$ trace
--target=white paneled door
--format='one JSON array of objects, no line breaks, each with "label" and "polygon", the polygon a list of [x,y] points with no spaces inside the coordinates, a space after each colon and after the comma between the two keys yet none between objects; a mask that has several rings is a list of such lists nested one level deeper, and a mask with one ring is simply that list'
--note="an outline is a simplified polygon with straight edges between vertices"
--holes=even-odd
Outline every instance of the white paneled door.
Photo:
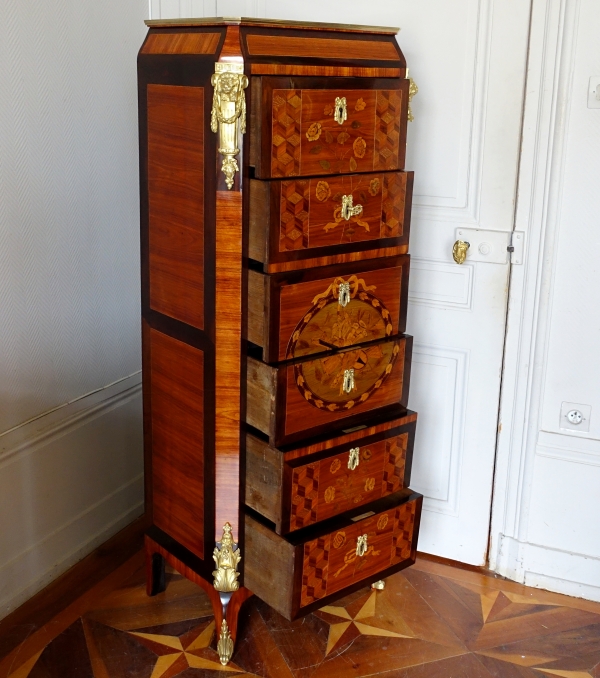
[{"label": "white paneled door", "polygon": [[410,290],[409,331],[415,338],[410,407],[420,412],[411,486],[426,496],[419,549],[472,564],[485,564],[488,539],[509,275],[509,264],[474,263],[454,264],[451,253],[457,227],[511,231],[513,227],[530,13],[530,0],[374,0],[345,0],[344,4],[309,0],[294,3],[269,0],[216,0],[216,15],[243,15],[302,20],[400,26],[399,41],[420,91],[412,104],[416,120],[409,127],[407,169],[415,169],[415,190],[411,237],[412,264]]}]

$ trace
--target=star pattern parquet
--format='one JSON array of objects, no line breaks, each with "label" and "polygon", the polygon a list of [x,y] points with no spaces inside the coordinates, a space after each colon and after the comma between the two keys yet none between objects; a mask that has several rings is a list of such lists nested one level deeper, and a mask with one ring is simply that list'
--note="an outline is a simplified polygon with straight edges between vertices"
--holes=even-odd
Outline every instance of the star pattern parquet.
[{"label": "star pattern parquet", "polygon": [[145,594],[141,553],[112,576],[111,585],[88,593],[0,660],[0,678],[206,678],[210,677],[319,678],[382,676],[389,678],[600,678],[600,604],[552,594],[489,576],[419,559],[415,566],[389,578],[384,592],[362,589],[295,622],[289,622],[259,600],[252,597],[242,610],[237,646],[229,666],[221,666],[215,647],[214,622],[205,593],[176,573],[171,571],[166,592],[149,599]]}]

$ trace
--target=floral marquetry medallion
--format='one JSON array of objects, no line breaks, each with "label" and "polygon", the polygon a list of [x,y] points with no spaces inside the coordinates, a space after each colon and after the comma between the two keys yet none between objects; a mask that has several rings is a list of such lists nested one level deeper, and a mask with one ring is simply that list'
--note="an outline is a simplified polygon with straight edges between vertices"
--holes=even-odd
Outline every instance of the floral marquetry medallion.
[{"label": "floral marquetry medallion", "polygon": [[383,384],[392,371],[393,366],[401,351],[401,345],[395,342],[386,342],[375,345],[333,354],[323,358],[299,363],[294,366],[296,384],[304,399],[315,408],[332,412],[343,412],[365,403]]},{"label": "floral marquetry medallion", "polygon": [[[316,296],[311,307],[305,314],[294,330],[288,344],[286,358],[289,359],[334,348],[341,348],[391,336],[393,329],[391,314],[381,299],[375,296],[376,286],[366,284],[365,280],[353,274],[347,281],[340,277],[335,279],[323,293]],[[376,356],[381,357],[378,352],[372,353],[369,360],[369,354],[363,352],[354,359],[343,360],[346,369],[352,367],[357,360],[360,364],[353,368],[360,371],[368,365],[372,366]],[[324,366],[323,368],[327,373],[330,368]]]}]

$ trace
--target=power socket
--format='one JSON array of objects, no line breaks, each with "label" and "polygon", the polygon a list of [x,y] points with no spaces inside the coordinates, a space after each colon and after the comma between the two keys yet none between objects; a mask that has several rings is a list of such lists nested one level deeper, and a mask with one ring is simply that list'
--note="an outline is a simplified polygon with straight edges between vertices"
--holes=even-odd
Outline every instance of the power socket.
[{"label": "power socket", "polygon": [[564,429],[581,432],[589,432],[590,428],[591,406],[587,405],[568,402],[563,402],[561,405],[559,428]]},{"label": "power socket", "polygon": [[587,108],[600,108],[600,77],[596,76],[594,77],[590,77],[588,87],[588,99]]}]

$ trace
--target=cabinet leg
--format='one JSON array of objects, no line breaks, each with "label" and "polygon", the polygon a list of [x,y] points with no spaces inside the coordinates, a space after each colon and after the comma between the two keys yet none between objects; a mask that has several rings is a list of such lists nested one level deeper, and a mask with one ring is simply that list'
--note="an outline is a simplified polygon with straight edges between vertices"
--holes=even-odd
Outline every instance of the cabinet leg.
[{"label": "cabinet leg", "polygon": [[166,561],[162,555],[155,552],[151,552],[147,547],[146,552],[146,591],[148,596],[153,596],[165,591],[166,587],[166,572],[165,574]]},{"label": "cabinet leg", "polygon": [[253,593],[242,586],[234,592],[220,592],[215,589],[213,584],[207,581],[190,567],[170,553],[146,534],[146,584],[147,594],[152,596],[165,590],[165,567],[167,563],[185,577],[199,586],[206,592],[210,599],[215,619],[215,625],[217,632],[217,650],[221,662],[224,666],[229,662],[234,650],[238,627],[238,619],[241,606]]},{"label": "cabinet leg", "polygon": [[[216,626],[218,635],[217,650],[222,665],[227,665],[232,656],[237,632],[239,613],[243,602],[249,598],[252,594],[249,590],[243,587],[232,593],[217,593],[221,608],[219,615],[215,609]],[[213,607],[214,607],[216,600],[213,600]]]}]

